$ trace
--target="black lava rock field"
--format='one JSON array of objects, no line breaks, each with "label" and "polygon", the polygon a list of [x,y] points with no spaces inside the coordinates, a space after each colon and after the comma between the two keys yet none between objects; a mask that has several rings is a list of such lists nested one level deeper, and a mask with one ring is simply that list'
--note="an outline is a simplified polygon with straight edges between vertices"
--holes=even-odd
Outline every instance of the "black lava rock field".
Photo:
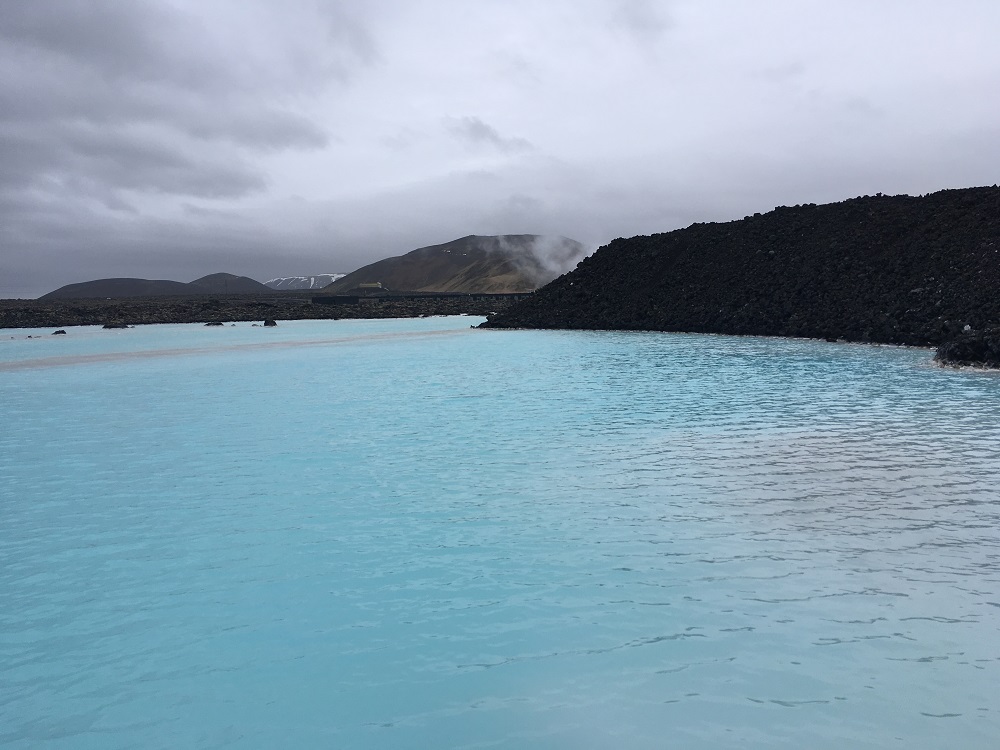
[{"label": "black lava rock field", "polygon": [[151,297],[107,299],[68,299],[0,300],[0,329],[102,325],[109,327],[127,327],[132,325],[164,323],[211,323],[266,320],[392,318],[438,315],[466,315],[483,316],[492,311],[498,311],[510,304],[509,300],[462,296],[420,299],[382,299],[351,305],[332,306],[313,303],[300,292],[272,292],[266,295],[235,294],[217,296]]},{"label": "black lava rock field", "polygon": [[489,318],[483,327],[676,331],[820,338],[860,342],[936,346],[961,335],[1000,325],[1000,189],[995,186],[941,191],[923,197],[868,195],[832,204],[783,207],[732,222],[699,224],[666,233],[615,240],[536,293]]}]

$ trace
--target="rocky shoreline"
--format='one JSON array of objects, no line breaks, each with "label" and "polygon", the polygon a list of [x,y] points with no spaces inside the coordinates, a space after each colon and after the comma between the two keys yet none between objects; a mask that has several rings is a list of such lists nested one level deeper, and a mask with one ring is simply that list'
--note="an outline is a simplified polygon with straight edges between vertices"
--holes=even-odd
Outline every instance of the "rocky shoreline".
[{"label": "rocky shoreline", "polygon": [[483,316],[502,310],[512,302],[504,299],[477,299],[473,297],[420,298],[367,300],[353,305],[328,305],[312,304],[311,298],[300,293],[284,292],[271,295],[235,295],[52,300],[0,300],[0,328],[62,328],[86,325],[133,325],[167,323],[223,323],[247,321],[314,319],[357,319],[418,317],[434,315],[468,315]]},{"label": "rocky shoreline", "polygon": [[615,240],[527,299],[489,317],[483,327],[613,330],[646,330],[797,337],[860,342],[940,347],[939,362],[990,365],[996,335],[983,332],[1000,325],[1000,187],[940,191],[924,197],[869,195],[835,204],[786,207],[727,223],[699,224],[664,234]]},{"label": "rocky shoreline", "polygon": [[133,325],[159,323],[221,323],[262,320],[391,318],[465,314],[488,317],[482,327],[608,330],[643,330],[818,338],[827,340],[937,347],[939,363],[960,366],[1000,367],[1000,187],[940,191],[923,197],[871,195],[834,204],[785,207],[732,222],[695,225],[668,233],[615,240],[548,285],[523,300],[469,297],[386,297],[349,304],[316,304],[303,292],[92,299],[0,300],[0,328],[62,328],[81,325]]},{"label": "rocky shoreline", "polygon": [[1000,328],[992,328],[985,331],[968,332],[942,343],[937,349],[935,360],[942,364],[958,367],[971,367],[995,369],[1000,369]]}]

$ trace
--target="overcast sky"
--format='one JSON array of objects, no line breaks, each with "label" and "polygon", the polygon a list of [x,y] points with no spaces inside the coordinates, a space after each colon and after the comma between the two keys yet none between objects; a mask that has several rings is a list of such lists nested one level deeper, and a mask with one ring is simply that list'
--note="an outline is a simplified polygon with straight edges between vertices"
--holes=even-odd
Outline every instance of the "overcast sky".
[{"label": "overcast sky", "polygon": [[223,270],[263,280],[277,276],[350,271],[370,261],[470,234],[553,233],[597,247],[617,237],[666,231],[698,221],[730,220],[780,205],[834,201],[874,192],[914,194],[1000,181],[1000,3],[994,0],[107,0],[0,0],[0,297],[32,297],[68,283],[115,275],[188,280]]}]

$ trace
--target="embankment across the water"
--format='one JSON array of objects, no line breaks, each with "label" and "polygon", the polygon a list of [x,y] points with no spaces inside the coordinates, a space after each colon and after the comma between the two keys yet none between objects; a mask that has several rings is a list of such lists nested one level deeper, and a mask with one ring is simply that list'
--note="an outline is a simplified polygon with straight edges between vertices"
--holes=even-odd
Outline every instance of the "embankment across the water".
[{"label": "embankment across the water", "polygon": [[311,319],[379,319],[463,314],[479,316],[504,309],[514,299],[499,295],[460,295],[388,298],[360,301],[356,304],[334,305],[314,304],[311,297],[298,292],[280,292],[267,295],[246,294],[209,296],[153,297],[109,299],[0,300],[0,328],[61,327],[79,325],[223,322],[273,319],[280,320]]}]

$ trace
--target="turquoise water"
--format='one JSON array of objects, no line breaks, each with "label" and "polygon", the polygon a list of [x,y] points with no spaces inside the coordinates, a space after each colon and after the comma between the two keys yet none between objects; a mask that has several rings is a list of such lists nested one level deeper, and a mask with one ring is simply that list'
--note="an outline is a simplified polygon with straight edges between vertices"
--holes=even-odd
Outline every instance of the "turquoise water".
[{"label": "turquoise water", "polygon": [[43,331],[0,331],[0,746],[7,748],[996,748],[1000,739],[1000,375],[936,368],[927,351],[799,341],[668,334],[469,330],[472,317],[418,320],[282,322],[278,328],[150,326],[123,331],[75,328],[56,338]]}]

